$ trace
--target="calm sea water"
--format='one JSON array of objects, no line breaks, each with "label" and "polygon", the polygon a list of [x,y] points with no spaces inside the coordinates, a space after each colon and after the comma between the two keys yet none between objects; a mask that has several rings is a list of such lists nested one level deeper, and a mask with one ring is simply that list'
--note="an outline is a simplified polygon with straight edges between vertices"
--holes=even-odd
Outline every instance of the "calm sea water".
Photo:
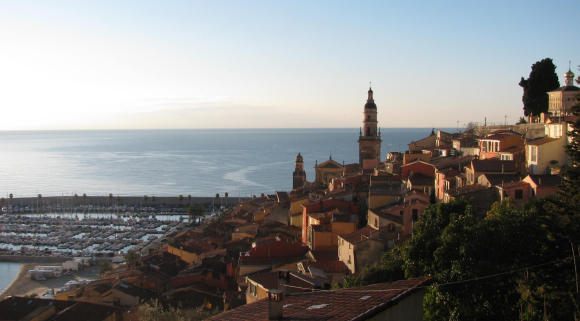
[{"label": "calm sea water", "polygon": [[0,292],[2,292],[5,288],[9,286],[18,273],[21,265],[20,263],[6,262],[0,262]]},{"label": "calm sea water", "polygon": [[[313,178],[315,161],[321,162],[328,159],[330,154],[338,162],[352,163],[358,161],[358,129],[241,129],[221,130],[135,130],[111,131],[0,131],[0,196],[7,197],[11,192],[16,197],[41,195],[46,196],[79,194],[98,195],[142,195],[175,196],[179,195],[206,196],[227,192],[232,196],[243,196],[291,189],[293,165],[296,154],[300,151],[304,157],[308,180]],[[405,150],[409,142],[427,136],[431,128],[407,129],[393,128],[382,130],[382,157],[386,157],[387,152]]]}]

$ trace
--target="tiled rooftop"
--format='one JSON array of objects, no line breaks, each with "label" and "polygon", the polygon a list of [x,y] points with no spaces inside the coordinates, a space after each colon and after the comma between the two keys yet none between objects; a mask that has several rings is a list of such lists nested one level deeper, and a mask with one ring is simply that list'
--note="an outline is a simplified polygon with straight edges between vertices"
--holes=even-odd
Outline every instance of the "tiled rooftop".
[{"label": "tiled rooftop", "polygon": [[476,172],[515,172],[515,165],[514,161],[508,161],[496,159],[487,159],[479,160],[472,160],[472,165]]},{"label": "tiled rooftop", "polygon": [[536,185],[541,186],[551,186],[555,187],[560,185],[561,183],[561,179],[562,179],[560,175],[551,175],[545,174],[547,175],[529,175],[531,179]]},{"label": "tiled rooftop", "polygon": [[[417,278],[387,283],[381,283],[355,288],[299,294],[286,296],[283,300],[283,320],[365,320],[383,311],[405,297],[419,290],[429,282],[429,278]],[[239,307],[214,316],[208,320],[229,320],[250,321],[268,320],[268,300],[264,299],[257,302]]]},{"label": "tiled rooftop", "polygon": [[344,240],[350,243],[355,244],[366,240],[370,238],[372,234],[378,232],[377,230],[372,227],[368,225],[356,231],[349,234],[340,235]]}]

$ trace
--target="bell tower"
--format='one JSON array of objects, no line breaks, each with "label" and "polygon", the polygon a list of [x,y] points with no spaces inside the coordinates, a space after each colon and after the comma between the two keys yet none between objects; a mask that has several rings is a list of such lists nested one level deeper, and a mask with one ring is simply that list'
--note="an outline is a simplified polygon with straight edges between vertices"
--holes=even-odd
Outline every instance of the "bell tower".
[{"label": "bell tower", "polygon": [[369,88],[367,101],[364,107],[364,111],[363,126],[360,131],[358,143],[359,143],[359,163],[363,170],[372,169],[378,167],[380,160],[381,139],[380,135],[380,131],[377,131],[378,120],[377,119],[377,108],[374,100],[372,88]]},{"label": "bell tower", "polygon": [[304,187],[304,186],[306,182],[306,174],[304,169],[304,165],[303,158],[300,153],[299,153],[296,158],[295,163],[295,169],[293,173],[293,189],[298,189]]}]

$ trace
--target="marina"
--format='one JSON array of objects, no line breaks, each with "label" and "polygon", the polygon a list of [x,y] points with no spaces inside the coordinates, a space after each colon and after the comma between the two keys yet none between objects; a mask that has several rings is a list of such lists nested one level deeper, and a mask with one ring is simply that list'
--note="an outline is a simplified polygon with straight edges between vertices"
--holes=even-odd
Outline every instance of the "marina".
[{"label": "marina", "polygon": [[12,214],[0,216],[0,255],[72,256],[109,256],[126,253],[133,248],[138,249],[152,241],[176,229],[187,220],[187,215],[135,215],[107,213],[74,213],[68,214],[54,213],[46,214]]}]

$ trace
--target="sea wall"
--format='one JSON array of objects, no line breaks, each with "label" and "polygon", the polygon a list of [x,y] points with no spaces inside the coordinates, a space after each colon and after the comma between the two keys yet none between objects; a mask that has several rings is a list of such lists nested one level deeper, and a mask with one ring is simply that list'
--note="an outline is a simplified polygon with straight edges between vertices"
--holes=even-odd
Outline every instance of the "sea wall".
[{"label": "sea wall", "polygon": [[48,196],[40,195],[36,197],[12,198],[0,198],[0,206],[7,208],[8,212],[15,208],[21,209],[19,212],[77,212],[81,213],[86,212],[109,212],[117,210],[139,212],[144,211],[149,212],[154,211],[165,212],[163,211],[183,212],[183,214],[189,205],[202,205],[208,208],[225,206],[230,207],[248,199],[249,198],[229,197],[222,195],[219,197],[191,197],[182,195],[175,197],[158,197],[153,195],[135,196],[116,196],[112,194],[108,196],[92,196],[84,195],[62,196]]}]

